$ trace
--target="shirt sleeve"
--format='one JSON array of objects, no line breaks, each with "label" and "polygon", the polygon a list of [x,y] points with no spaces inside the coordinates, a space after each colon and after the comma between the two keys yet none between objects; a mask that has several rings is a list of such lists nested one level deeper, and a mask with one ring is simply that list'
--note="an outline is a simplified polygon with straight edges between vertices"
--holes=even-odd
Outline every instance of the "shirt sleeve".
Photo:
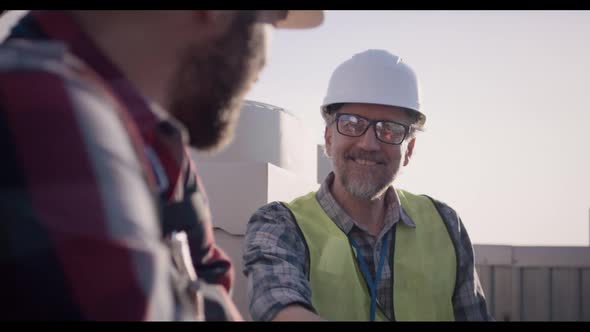
[{"label": "shirt sleeve", "polygon": [[488,310],[484,292],[479,279],[475,265],[474,250],[468,234],[460,218],[454,210],[444,203],[436,201],[435,203],[448,227],[450,232],[451,237],[455,245],[457,257],[457,273],[455,290],[452,301],[454,310],[455,320],[460,321],[487,321],[494,320]]},{"label": "shirt sleeve", "polygon": [[168,250],[160,240],[159,224],[154,198],[145,180],[128,135],[120,118],[105,103],[80,85],[66,86],[62,79],[50,74],[33,72],[0,72],[0,151],[2,157],[0,179],[0,288],[8,306],[4,306],[0,316],[11,319],[88,320],[179,320],[181,309],[175,298],[171,280],[171,263]]},{"label": "shirt sleeve", "polygon": [[274,202],[261,207],[249,220],[245,237],[243,250],[244,272],[248,279],[249,312],[254,320],[268,321],[273,319],[279,311],[291,304],[298,304],[315,313],[314,309],[311,303],[311,290],[308,275],[309,268],[308,255],[303,238],[289,210],[282,203]]}]

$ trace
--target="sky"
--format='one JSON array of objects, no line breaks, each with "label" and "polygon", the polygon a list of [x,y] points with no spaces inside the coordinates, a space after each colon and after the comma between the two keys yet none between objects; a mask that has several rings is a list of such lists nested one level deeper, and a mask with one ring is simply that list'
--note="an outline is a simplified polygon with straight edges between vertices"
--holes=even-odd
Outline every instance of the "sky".
[{"label": "sky", "polygon": [[319,143],[323,142],[323,125],[319,110],[332,70],[354,54],[371,48],[384,49],[402,57],[416,71],[420,81],[423,111],[427,116],[427,131],[418,135],[413,159],[394,184],[411,191],[427,194],[448,204],[457,211],[474,243],[485,244],[556,246],[564,245],[589,246],[590,199],[590,12],[564,11],[327,11],[324,24],[318,28],[306,31],[274,31],[269,49],[269,64],[247,98],[276,105],[290,110],[313,129]]},{"label": "sky", "polygon": [[[319,111],[331,73],[338,65],[355,54],[371,48],[387,50],[401,57],[414,68],[420,81],[423,110],[427,117],[427,130],[418,136],[413,158],[394,184],[415,193],[423,193],[447,203],[458,212],[473,243],[536,246],[588,246],[590,242],[590,105],[590,11],[327,11],[324,25],[308,30],[276,30],[272,32],[268,65],[247,98],[288,109],[310,128],[315,140],[322,144],[323,123]],[[5,17],[0,24],[0,39],[11,22],[10,17]]]}]

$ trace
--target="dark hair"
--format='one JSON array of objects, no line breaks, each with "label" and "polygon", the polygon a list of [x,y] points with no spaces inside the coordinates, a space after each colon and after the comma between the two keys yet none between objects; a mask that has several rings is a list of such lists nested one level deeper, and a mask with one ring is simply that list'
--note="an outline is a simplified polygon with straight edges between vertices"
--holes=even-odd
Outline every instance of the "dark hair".
[{"label": "dark hair", "polygon": [[334,113],[344,105],[346,103],[334,103],[336,104],[331,104],[326,106],[326,112],[329,116],[330,115]]}]

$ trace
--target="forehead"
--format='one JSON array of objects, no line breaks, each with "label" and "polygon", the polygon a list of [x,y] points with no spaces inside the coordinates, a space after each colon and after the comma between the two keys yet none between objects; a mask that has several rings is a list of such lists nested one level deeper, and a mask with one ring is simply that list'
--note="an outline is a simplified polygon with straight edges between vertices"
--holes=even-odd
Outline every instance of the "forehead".
[{"label": "forehead", "polygon": [[410,116],[401,108],[393,106],[385,105],[374,104],[358,103],[349,103],[342,106],[338,111],[338,113],[351,113],[355,114],[371,119],[387,120],[405,123],[409,123],[411,120]]}]

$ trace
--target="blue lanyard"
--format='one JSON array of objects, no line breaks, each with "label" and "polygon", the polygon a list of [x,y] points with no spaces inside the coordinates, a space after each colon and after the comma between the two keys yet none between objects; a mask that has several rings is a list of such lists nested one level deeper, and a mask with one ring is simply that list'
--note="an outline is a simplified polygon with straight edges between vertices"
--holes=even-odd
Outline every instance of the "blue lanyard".
[{"label": "blue lanyard", "polygon": [[376,307],[376,293],[379,281],[381,276],[387,250],[389,237],[385,237],[382,246],[378,263],[377,272],[374,280],[373,279],[367,265],[359,248],[357,244],[353,239],[349,237],[351,243],[355,249],[357,254],[357,259],[358,263],[368,285],[371,294],[370,315],[370,320],[373,321],[375,320]]}]

